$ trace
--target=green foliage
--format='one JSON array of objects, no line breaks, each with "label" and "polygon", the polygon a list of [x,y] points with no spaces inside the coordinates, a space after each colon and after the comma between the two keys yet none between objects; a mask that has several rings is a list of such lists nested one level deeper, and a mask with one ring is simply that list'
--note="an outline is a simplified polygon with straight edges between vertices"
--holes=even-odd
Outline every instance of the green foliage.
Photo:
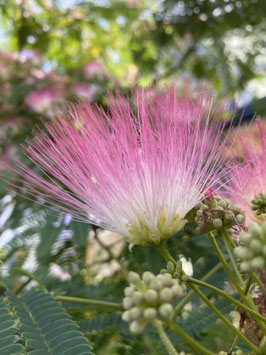
[{"label": "green foliage", "polygon": [[22,354],[24,353],[24,349],[22,345],[18,343],[19,338],[17,334],[17,330],[15,326],[15,321],[11,315],[9,310],[4,301],[0,299],[0,353],[4,355],[9,355]]},{"label": "green foliage", "polygon": [[[3,320],[1,324],[3,339],[0,340],[1,354],[9,354],[22,353],[23,345],[14,343],[18,340],[24,344],[27,354],[33,355],[42,354],[40,355],[51,354],[66,354],[70,355],[87,354],[93,355],[86,339],[78,329],[78,325],[70,319],[70,317],[59,303],[55,302],[52,295],[42,290],[36,290],[28,292],[21,297],[16,295],[9,289],[6,293],[7,299],[6,306],[2,300],[0,306],[0,315]],[[19,337],[14,335],[14,321],[8,312],[12,312],[19,325]],[[14,344],[5,347],[6,338],[13,342]]]}]

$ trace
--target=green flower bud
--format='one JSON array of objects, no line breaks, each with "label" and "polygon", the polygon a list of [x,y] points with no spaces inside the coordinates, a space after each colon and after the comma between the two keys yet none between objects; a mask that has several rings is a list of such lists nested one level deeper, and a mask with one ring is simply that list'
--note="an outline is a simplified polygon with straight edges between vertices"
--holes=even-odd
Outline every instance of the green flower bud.
[{"label": "green flower bud", "polygon": [[259,239],[261,237],[262,233],[262,231],[259,225],[255,223],[251,223],[249,227],[249,231],[251,235],[252,233],[253,238],[257,238]]},{"label": "green flower bud", "polygon": [[214,228],[219,229],[223,227],[223,223],[221,219],[219,218],[215,218],[214,220],[213,218],[212,224]]},{"label": "green flower bud", "polygon": [[133,286],[129,286],[131,287],[127,287],[124,289],[124,293],[126,297],[130,297],[135,290],[135,287]]},{"label": "green flower bud", "polygon": [[132,319],[130,313],[130,311],[125,311],[124,313],[123,311],[122,318],[123,320],[127,322],[130,322]]},{"label": "green flower bud", "polygon": [[251,239],[250,246],[251,250],[256,253],[259,253],[260,252],[262,248],[262,244],[261,243],[258,239],[253,239],[252,241]]},{"label": "green flower bud", "polygon": [[145,309],[143,313],[144,318],[148,320],[154,320],[157,316],[157,312],[155,308],[154,308],[148,307],[150,308]]},{"label": "green flower bud", "polygon": [[132,333],[137,334],[141,333],[143,330],[145,325],[144,323],[139,321],[140,320],[135,320],[130,324],[129,328]]},{"label": "green flower bud", "polygon": [[231,204],[230,207],[231,210],[239,210],[240,209],[239,205],[235,204]]},{"label": "green flower bud", "polygon": [[189,279],[189,276],[187,274],[183,273],[181,277],[181,279],[184,283],[185,282]]},{"label": "green flower bud", "polygon": [[222,198],[218,195],[214,195],[215,200],[218,201],[222,200]]},{"label": "green flower bud", "polygon": [[132,295],[132,299],[135,305],[137,305],[141,304],[144,298],[143,293],[139,291],[135,291]]},{"label": "green flower bud", "polygon": [[249,244],[252,239],[252,238],[251,234],[245,232],[241,232],[239,235],[240,239],[245,245]]},{"label": "green flower bud", "polygon": [[244,219],[243,215],[239,214],[237,214],[236,217],[235,217],[238,223],[242,223]]},{"label": "green flower bud", "polygon": [[250,270],[251,269],[251,265],[249,261],[243,261],[242,263],[241,261],[240,268],[242,272],[246,272]]},{"label": "green flower bud", "polygon": [[159,295],[162,302],[169,302],[173,300],[173,293],[171,289],[166,287],[167,288],[163,288],[160,292]]},{"label": "green flower bud", "polygon": [[225,199],[223,200],[226,205],[226,207],[229,207],[230,205],[230,200],[229,199]]},{"label": "green flower bud", "polygon": [[160,278],[162,282],[164,285],[165,286],[171,286],[172,284],[172,275],[170,273],[166,273],[164,274],[163,274],[161,278]]},{"label": "green flower bud", "polygon": [[227,205],[225,201],[226,200],[220,200],[219,202],[218,200],[218,205],[222,207],[224,210],[227,206]]},{"label": "green flower bud", "polygon": [[158,299],[158,294],[155,290],[151,289],[147,290],[144,294],[144,298],[147,303],[152,303],[150,304],[156,303],[156,302]]},{"label": "green flower bud", "polygon": [[173,306],[172,305],[168,303],[166,303],[162,304],[159,308],[159,312],[162,317],[168,317],[172,314],[173,310]]},{"label": "green flower bud", "polygon": [[170,273],[174,272],[175,268],[175,267],[174,263],[170,262],[168,262],[167,265],[167,269]]},{"label": "green flower bud", "polygon": [[196,213],[196,217],[197,216],[199,217],[203,215],[203,211],[202,210],[198,210]]},{"label": "green flower bud", "polygon": [[234,219],[235,218],[233,213],[229,211],[230,212],[225,213],[224,218],[225,221],[233,221]]},{"label": "green flower bud", "polygon": [[139,280],[140,282],[140,277],[137,273],[130,271],[128,275],[128,280],[129,282],[134,284],[138,282]]},{"label": "green flower bud", "polygon": [[130,315],[131,319],[136,320],[140,319],[142,316],[142,310],[138,307],[134,307],[129,311],[130,313]]},{"label": "green flower bud", "polygon": [[264,266],[264,258],[261,256],[256,256],[258,257],[254,257],[251,261],[251,267],[257,269],[263,268]]},{"label": "green flower bud", "polygon": [[134,302],[133,302],[132,298],[126,297],[123,299],[123,307],[127,310],[133,307],[134,306]]},{"label": "green flower bud", "polygon": [[252,258],[252,253],[248,248],[240,246],[241,247],[236,247],[234,250],[235,255],[239,258],[243,260],[245,259],[249,259]]},{"label": "green flower bud", "polygon": [[182,287],[181,287],[178,285],[174,285],[171,289],[173,293],[174,298],[179,298],[183,296],[183,292]]},{"label": "green flower bud", "polygon": [[154,278],[155,277],[154,274],[148,271],[144,272],[142,276],[142,280],[147,284],[149,284]]},{"label": "green flower bud", "polygon": [[151,282],[149,287],[152,289],[156,290],[157,291],[161,290],[163,287],[164,286],[162,281],[156,277],[157,278],[154,278]]},{"label": "green flower bud", "polygon": [[168,273],[168,270],[164,268],[160,270],[160,274],[163,274]]}]

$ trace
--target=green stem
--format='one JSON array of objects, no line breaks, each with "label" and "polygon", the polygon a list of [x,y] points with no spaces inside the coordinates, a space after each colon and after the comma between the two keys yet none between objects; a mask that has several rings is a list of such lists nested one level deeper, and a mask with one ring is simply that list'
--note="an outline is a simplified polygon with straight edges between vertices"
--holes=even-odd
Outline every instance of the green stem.
[{"label": "green stem", "polygon": [[248,304],[252,308],[254,309],[254,307],[249,304],[251,303],[249,300],[244,293],[244,292],[238,283],[238,282],[230,268],[225,259],[218,245],[212,232],[209,232],[208,234],[212,244],[223,265],[226,272],[227,272],[235,287],[244,301]]},{"label": "green stem", "polygon": [[[238,336],[236,334],[236,336],[229,351],[227,355],[231,355],[233,353],[234,349],[237,344],[238,340]],[[252,283],[252,277],[250,276],[248,280],[244,291],[246,295],[248,293]]]},{"label": "green stem", "polygon": [[196,286],[191,283],[190,286],[194,291],[208,306],[225,324],[249,346],[252,350],[258,354],[261,354],[261,350],[248,340],[241,331],[236,328],[210,301]]},{"label": "green stem", "polygon": [[261,281],[254,271],[250,271],[250,274],[252,278],[253,278],[260,288],[264,293],[266,296],[266,289]]},{"label": "green stem", "polygon": [[191,278],[186,282],[190,285],[191,289],[193,284],[202,287],[209,289],[214,292],[222,296],[227,299],[232,303],[236,305],[237,307],[242,309],[253,316],[255,318],[261,320],[261,321],[266,323],[266,319],[264,316],[250,308],[235,299],[223,291],[219,289],[214,286],[193,278]]},{"label": "green stem", "polygon": [[11,271],[11,272],[15,274],[19,274],[25,276],[26,276],[31,280],[32,280],[36,281],[41,289],[46,290],[46,286],[45,285],[42,281],[41,279],[40,279],[35,275],[25,270],[18,267],[13,267]]},{"label": "green stem", "polygon": [[66,302],[77,303],[91,305],[102,306],[107,307],[114,308],[117,310],[123,311],[123,308],[121,304],[119,304],[111,302],[97,300],[91,299],[86,299],[74,297],[62,296],[55,296],[55,300],[57,301]]},{"label": "green stem", "polygon": [[[175,306],[174,312],[171,318],[173,319],[178,315],[179,315],[184,306],[187,304],[194,294],[194,290],[190,290],[184,298],[180,301],[176,307]],[[208,273],[201,278],[201,281],[206,281],[213,276],[216,272],[220,270],[222,266],[222,263],[220,262],[212,268]]]},{"label": "green stem", "polygon": [[238,341],[238,338],[240,338],[236,335],[234,340],[230,349],[227,353],[227,355],[231,355],[233,352],[236,345]]},{"label": "green stem", "polygon": [[197,351],[197,353],[199,353],[203,355],[215,355],[215,353],[214,353],[203,346],[194,339],[192,338],[188,335],[177,325],[171,320],[169,319],[164,319],[165,323],[181,338],[193,349]]},{"label": "green stem", "polygon": [[154,320],[153,323],[153,324],[157,331],[161,340],[165,347],[169,355],[178,355],[178,354],[169,338],[166,333],[163,327],[162,322],[158,320]]},{"label": "green stem", "polygon": [[236,246],[230,235],[226,229],[222,229],[222,233],[223,235],[229,243],[232,249],[235,249],[236,247]]},{"label": "green stem", "polygon": [[[246,295],[242,288],[243,286],[244,288],[244,282],[238,270],[236,265],[230,248],[228,244],[229,242],[233,249],[234,247],[235,249],[235,245],[230,236],[228,232],[227,232],[224,228],[222,232],[225,239],[226,247],[233,266],[237,275],[239,282],[242,286],[239,285],[237,280],[231,270],[227,264],[225,265],[227,269],[226,270],[231,279],[242,298],[245,303],[251,308],[255,311],[257,311],[257,308],[249,294]],[[209,236],[218,254],[218,249],[223,260],[224,258],[220,249],[212,233],[210,231]],[[265,335],[266,335],[266,327],[264,323],[263,322],[262,324],[260,320],[257,320],[258,324]],[[216,248],[215,246],[216,243]]]},{"label": "green stem", "polygon": [[160,251],[160,252],[162,255],[166,260],[172,262],[175,266],[176,262],[167,250],[163,245],[164,244],[161,244],[155,247]]},{"label": "green stem", "polygon": [[230,245],[231,244],[229,240],[231,240],[231,239],[228,233],[223,233],[224,235],[224,243],[231,262],[236,275],[239,282],[242,288],[244,286],[244,282],[236,264],[235,259],[231,250]]},{"label": "green stem", "polygon": [[21,286],[20,286],[15,290],[15,294],[17,295],[29,284],[32,280],[30,277],[28,280],[21,284]]}]

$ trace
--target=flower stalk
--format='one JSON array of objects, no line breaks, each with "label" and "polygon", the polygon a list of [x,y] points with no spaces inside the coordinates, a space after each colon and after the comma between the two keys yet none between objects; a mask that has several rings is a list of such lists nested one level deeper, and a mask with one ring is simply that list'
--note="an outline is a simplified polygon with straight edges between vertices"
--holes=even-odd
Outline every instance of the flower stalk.
[{"label": "flower stalk", "polygon": [[162,322],[158,320],[154,320],[153,323],[153,324],[157,331],[161,340],[165,347],[169,355],[178,355],[178,353],[175,349],[172,343],[166,333],[163,327]]},{"label": "flower stalk", "polygon": [[108,307],[112,308],[117,311],[123,311],[123,308],[121,304],[119,304],[111,302],[104,301],[91,299],[85,299],[81,298],[64,296],[58,296],[60,295],[54,297],[56,301],[65,302],[76,303],[88,305],[92,305],[104,307]]}]

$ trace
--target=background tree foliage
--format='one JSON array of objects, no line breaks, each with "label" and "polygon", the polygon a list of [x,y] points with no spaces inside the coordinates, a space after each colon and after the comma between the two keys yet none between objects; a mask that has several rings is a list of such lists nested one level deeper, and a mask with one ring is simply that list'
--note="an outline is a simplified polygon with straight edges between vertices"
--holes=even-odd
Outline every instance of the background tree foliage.
[{"label": "background tree foliage", "polygon": [[[198,79],[203,79],[218,92],[240,93],[252,79],[262,80],[265,74],[265,21],[266,1],[194,0],[184,1],[162,0],[102,0],[96,1],[0,0],[0,169],[11,163],[15,156],[25,163],[30,164],[21,153],[19,147],[31,133],[35,124],[42,125],[40,118],[51,121],[54,116],[53,105],[61,105],[65,102],[85,98],[105,105],[104,96],[107,90],[119,90],[130,95],[130,89],[136,85],[156,85],[180,78],[193,84]],[[120,302],[126,282],[125,269],[141,272],[148,270],[157,273],[165,265],[160,255],[151,248],[135,247],[131,254],[121,240],[114,238],[111,244],[107,236],[94,226],[77,223],[68,215],[53,216],[44,208],[11,193],[7,194],[5,180],[0,180],[0,257],[1,295],[7,295],[8,302],[0,302],[3,318],[6,343],[0,339],[0,346],[9,354],[26,352],[31,354],[60,353],[47,329],[41,311],[49,303],[51,309],[58,307],[58,314],[67,320],[65,329],[58,337],[70,332],[68,339],[76,338],[81,353],[89,350],[91,344],[96,354],[163,354],[153,329],[148,328],[144,333],[136,337],[130,335],[127,324],[122,321],[118,311],[94,306],[64,303],[65,310],[55,300],[58,295],[64,295]],[[227,343],[229,348],[233,338],[231,332],[216,322],[216,318],[206,307],[199,307],[199,300],[194,298],[191,305],[193,312],[186,308],[179,321],[181,326],[214,351],[218,351]],[[217,261],[207,240],[193,233],[190,226],[167,242],[175,257],[182,255],[193,262],[195,277],[201,278]],[[230,305],[210,293],[206,292],[220,310],[230,311]],[[32,321],[42,323],[40,334],[36,334],[26,321],[28,316]],[[211,282],[220,287],[225,282],[225,275],[221,270]],[[178,350],[191,351],[175,337],[174,342]],[[261,114],[266,110],[262,100],[253,105]],[[40,310],[33,306],[31,297],[38,299]],[[79,324],[81,332],[75,330],[75,324]],[[14,324],[20,324],[14,335]],[[212,337],[213,333],[221,335],[219,339]],[[70,354],[79,354],[75,349]],[[240,342],[239,348],[246,349]],[[75,323],[68,318],[69,314]]]}]

